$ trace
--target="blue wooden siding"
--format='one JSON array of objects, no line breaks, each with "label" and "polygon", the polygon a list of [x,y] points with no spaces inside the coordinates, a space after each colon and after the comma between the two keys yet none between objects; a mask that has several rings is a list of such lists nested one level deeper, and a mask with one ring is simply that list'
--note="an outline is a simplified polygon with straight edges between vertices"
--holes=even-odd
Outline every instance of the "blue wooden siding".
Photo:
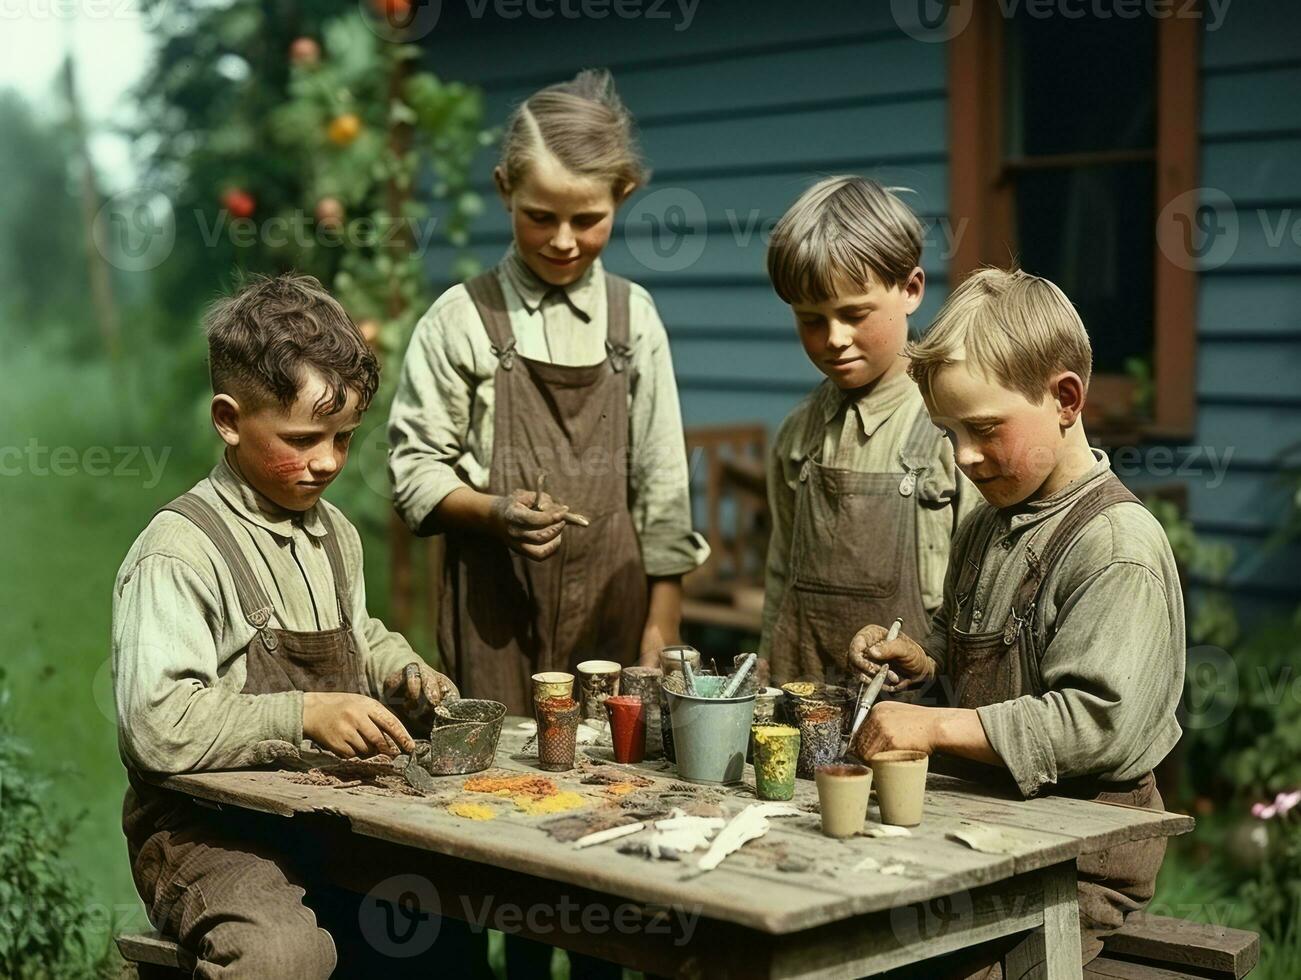
[{"label": "blue wooden siding", "polygon": [[[820,175],[855,171],[915,190],[911,202],[928,225],[927,296],[913,329],[927,325],[947,291],[948,172],[945,45],[914,41],[891,20],[891,4],[835,1],[796,5],[774,0],[734,4],[702,0],[687,30],[668,20],[512,20],[467,18],[464,3],[445,0],[443,17],[428,42],[430,66],[444,77],[483,85],[494,121],[532,90],[589,66],[609,66],[640,125],[654,180],[625,207],[606,257],[609,267],[650,288],[669,330],[687,424],[759,420],[773,428],[819,377],[799,349],[788,312],[770,291],[764,271],[764,233],[801,190]],[[1246,610],[1296,599],[1301,549],[1264,550],[1265,539],[1288,505],[1279,454],[1301,439],[1301,250],[1294,234],[1301,215],[1301,60],[1289,25],[1296,16],[1284,0],[1232,3],[1219,29],[1204,31],[1201,183],[1230,195],[1239,215],[1239,245],[1230,261],[1200,276],[1198,325],[1198,443],[1234,455],[1219,486],[1206,473],[1188,479],[1191,516],[1201,533],[1238,549],[1232,583]],[[701,247],[699,258],[683,269],[647,260],[651,229],[638,203],[656,193],[687,204],[694,214],[686,247]],[[491,152],[483,153],[476,186],[492,200],[473,234],[472,249],[486,264],[495,261],[509,241],[509,226],[490,189]],[[453,250],[434,247],[429,256],[432,277],[445,281]]]},{"label": "blue wooden siding", "polygon": [[1234,452],[1223,486],[1212,487],[1207,476],[1189,479],[1190,513],[1195,527],[1208,539],[1231,544],[1239,556],[1230,577],[1241,606],[1247,613],[1294,604],[1301,595],[1301,547],[1272,548],[1270,538],[1289,506],[1291,486],[1282,455],[1290,449],[1295,467],[1301,438],[1301,208],[1301,58],[1293,6],[1281,0],[1258,0],[1250,4],[1232,4],[1218,29],[1202,31],[1201,185],[1225,193],[1233,203],[1239,230],[1238,247],[1224,264],[1202,270],[1199,283],[1198,342],[1198,443]]}]

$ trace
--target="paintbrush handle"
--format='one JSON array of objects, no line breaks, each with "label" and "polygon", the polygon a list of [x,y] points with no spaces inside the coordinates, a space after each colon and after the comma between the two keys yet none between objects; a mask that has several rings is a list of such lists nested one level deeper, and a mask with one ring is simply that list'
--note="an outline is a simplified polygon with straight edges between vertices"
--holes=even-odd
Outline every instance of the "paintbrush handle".
[{"label": "paintbrush handle", "polygon": [[[858,707],[850,734],[850,744],[857,731],[861,726],[884,685],[889,669],[888,664],[882,664],[881,668],[871,681],[864,693],[861,687]],[[902,625],[902,617],[897,617],[890,627],[884,642],[888,643],[898,638]]]},{"label": "paintbrush handle", "polygon": [[683,658],[683,676],[686,693],[693,696],[696,694],[694,673],[689,661]]},{"label": "paintbrush handle", "polygon": [[722,698],[729,698],[733,696],[755,663],[758,656],[754,653],[750,653],[745,658],[733,677],[727,684],[722,693]]}]

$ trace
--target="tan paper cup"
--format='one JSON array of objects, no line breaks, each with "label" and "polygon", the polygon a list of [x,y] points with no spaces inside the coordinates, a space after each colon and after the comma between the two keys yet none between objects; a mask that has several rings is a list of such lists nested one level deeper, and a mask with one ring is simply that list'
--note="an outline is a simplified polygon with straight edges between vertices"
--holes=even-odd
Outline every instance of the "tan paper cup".
[{"label": "tan paper cup", "polygon": [[906,827],[918,826],[922,821],[925,789],[929,758],[926,753],[910,750],[894,750],[875,754],[869,761],[874,778],[882,823]]},{"label": "tan paper cup", "polygon": [[575,678],[573,674],[559,671],[550,671],[532,674],[532,686],[533,698],[534,702],[549,698],[564,698],[573,696]]},{"label": "tan paper cup", "polygon": [[850,764],[833,764],[818,767],[814,773],[819,798],[822,834],[834,838],[849,838],[862,831],[865,825],[869,796],[873,778],[873,771],[865,766]]}]

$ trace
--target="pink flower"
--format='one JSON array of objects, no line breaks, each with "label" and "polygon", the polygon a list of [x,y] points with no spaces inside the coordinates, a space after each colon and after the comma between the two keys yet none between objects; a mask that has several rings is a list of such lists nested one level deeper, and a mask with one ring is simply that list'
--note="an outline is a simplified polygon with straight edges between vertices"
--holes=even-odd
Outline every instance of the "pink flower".
[{"label": "pink flower", "polygon": [[1295,807],[1301,802],[1301,790],[1295,790],[1290,792],[1280,792],[1275,799],[1274,804],[1278,814],[1282,816]]},{"label": "pink flower", "polygon": [[1252,805],[1251,811],[1253,816],[1259,819],[1266,820],[1272,819],[1277,814],[1277,805],[1273,803],[1267,804],[1258,802]]}]

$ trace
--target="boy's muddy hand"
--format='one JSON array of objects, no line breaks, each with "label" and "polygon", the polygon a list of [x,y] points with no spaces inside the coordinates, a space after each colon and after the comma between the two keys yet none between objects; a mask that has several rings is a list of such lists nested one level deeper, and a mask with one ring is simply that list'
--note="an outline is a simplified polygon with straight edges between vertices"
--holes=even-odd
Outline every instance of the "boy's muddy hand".
[{"label": "boy's muddy hand", "polygon": [[492,518],[495,535],[513,550],[535,561],[545,560],[559,549],[569,507],[559,504],[547,494],[529,490],[516,490],[511,495],[497,497],[492,506]]},{"label": "boy's muddy hand", "polygon": [[940,716],[939,709],[899,702],[878,702],[871,710],[866,720],[855,734],[850,752],[865,762],[880,752],[902,749],[920,751],[931,754],[935,751],[935,728]]},{"label": "boy's muddy hand", "polygon": [[306,692],[303,696],[303,736],[344,758],[413,751],[415,744],[407,730],[393,713],[378,701],[365,695],[345,693]]},{"label": "boy's muddy hand", "polygon": [[870,625],[861,629],[850,642],[849,653],[850,666],[868,683],[881,670],[889,671],[883,688],[887,691],[896,692],[907,690],[920,684],[932,676],[934,669],[933,663],[922,647],[909,637],[900,633],[894,641],[886,642],[889,628],[878,625]]},{"label": "boy's muddy hand", "polygon": [[386,704],[394,707],[409,723],[422,729],[432,728],[434,720],[434,708],[446,699],[459,697],[459,691],[450,679],[422,662],[413,662],[389,675],[383,682],[382,688]]}]

